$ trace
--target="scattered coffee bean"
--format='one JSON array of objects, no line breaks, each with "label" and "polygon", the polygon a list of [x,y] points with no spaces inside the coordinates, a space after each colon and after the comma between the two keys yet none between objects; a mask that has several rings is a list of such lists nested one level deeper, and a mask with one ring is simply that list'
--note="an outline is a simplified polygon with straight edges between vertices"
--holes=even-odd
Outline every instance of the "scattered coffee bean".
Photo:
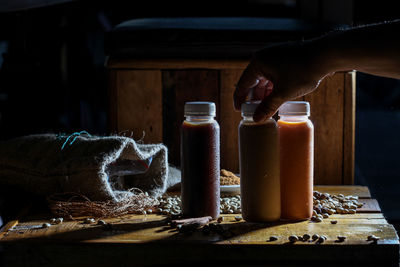
[{"label": "scattered coffee bean", "polygon": [[320,236],[318,234],[314,234],[312,237],[312,239],[313,241],[318,240]]},{"label": "scattered coffee bean", "polygon": [[52,225],[49,223],[43,223],[42,226],[42,228],[48,228]]},{"label": "scattered coffee bean", "polygon": [[372,241],[376,243],[380,238],[374,235],[371,235],[367,237],[367,241]]},{"label": "scattered coffee bean", "polygon": [[[333,195],[326,193],[321,193],[317,191],[313,191],[313,221],[319,222],[327,218],[327,215],[338,214],[352,214],[356,213],[356,209],[361,207],[364,203],[360,203],[357,196],[344,196],[343,194]],[[181,197],[177,195],[174,196],[164,195],[158,199],[160,203],[155,211],[146,210],[149,213],[155,212],[166,215],[176,215],[181,214]],[[241,196],[239,195],[233,196],[221,197],[220,202],[220,210],[221,214],[241,214]],[[322,215],[319,217],[316,215]]]},{"label": "scattered coffee bean", "polygon": [[94,218],[86,218],[84,221],[85,224],[90,224],[95,223],[95,222]]},{"label": "scattered coffee bean", "polygon": [[322,236],[320,236],[317,241],[317,243],[322,243],[326,241],[326,237]]},{"label": "scattered coffee bean", "polygon": [[276,236],[270,236],[269,241],[274,241],[278,240],[278,237]]},{"label": "scattered coffee bean", "polygon": [[305,241],[306,241],[310,239],[312,237],[308,234],[304,234],[302,238],[304,242]]},{"label": "scattered coffee bean", "polygon": [[235,216],[235,220],[237,221],[241,221],[242,219],[242,217],[240,216]]},{"label": "scattered coffee bean", "polygon": [[288,236],[290,237],[288,238],[290,242],[294,243],[295,242],[299,240],[298,237],[299,236],[294,235],[290,235],[292,236]]}]

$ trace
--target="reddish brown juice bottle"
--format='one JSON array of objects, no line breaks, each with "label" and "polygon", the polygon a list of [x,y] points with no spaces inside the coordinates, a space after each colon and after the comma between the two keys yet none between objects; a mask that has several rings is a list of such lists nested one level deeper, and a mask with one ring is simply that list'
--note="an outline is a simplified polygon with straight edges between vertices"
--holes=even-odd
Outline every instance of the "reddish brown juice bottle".
[{"label": "reddish brown juice bottle", "polygon": [[210,216],[216,219],[219,215],[220,205],[220,191],[219,187],[220,183],[220,132],[218,123],[213,118],[215,115],[215,104],[210,102],[188,102],[185,106],[185,113],[186,119],[183,123],[181,129],[181,160],[182,180],[181,187],[182,209],[184,217],[195,217]]}]

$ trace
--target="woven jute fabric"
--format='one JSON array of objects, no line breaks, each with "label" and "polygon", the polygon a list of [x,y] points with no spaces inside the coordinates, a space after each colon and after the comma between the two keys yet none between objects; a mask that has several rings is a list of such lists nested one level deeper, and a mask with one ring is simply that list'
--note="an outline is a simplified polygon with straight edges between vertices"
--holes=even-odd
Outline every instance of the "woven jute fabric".
[{"label": "woven jute fabric", "polygon": [[120,201],[132,194],[127,188],[114,187],[107,171],[108,165],[122,162],[152,159],[149,167],[145,173],[137,174],[132,176],[134,186],[156,197],[166,192],[167,187],[180,181],[175,168],[171,171],[175,177],[169,177],[168,155],[167,148],[162,144],[139,144],[129,137],[113,136],[74,136],[74,142],[66,145],[66,137],[53,134],[36,135],[24,136],[0,143],[0,187],[10,185],[19,187],[26,191],[46,196],[56,193],[71,192],[79,193],[92,200],[101,201]]}]

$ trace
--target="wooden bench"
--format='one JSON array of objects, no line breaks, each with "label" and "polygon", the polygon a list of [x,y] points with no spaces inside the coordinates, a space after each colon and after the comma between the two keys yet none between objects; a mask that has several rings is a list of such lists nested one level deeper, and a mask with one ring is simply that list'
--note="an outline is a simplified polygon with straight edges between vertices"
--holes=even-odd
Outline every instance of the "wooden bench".
[{"label": "wooden bench", "polygon": [[[361,186],[316,186],[315,190],[332,194],[357,195],[365,205],[356,214],[334,215],[320,223],[308,221],[292,223],[282,222],[260,224],[234,220],[234,215],[222,215],[227,217],[221,225],[229,231],[229,236],[213,233],[206,235],[200,231],[189,235],[175,232],[166,226],[165,216],[157,215],[130,215],[104,220],[112,224],[112,229],[106,230],[102,226],[84,224],[80,221],[69,221],[43,229],[25,229],[41,225],[52,217],[48,214],[30,216],[8,223],[0,232],[0,246],[3,251],[4,263],[14,266],[124,266],[131,265],[138,266],[161,265],[176,266],[194,264],[202,264],[224,266],[377,266],[399,266],[399,239],[393,226],[386,221],[376,201],[371,198],[368,188]],[[287,241],[289,235],[302,235],[306,233],[323,235],[327,236],[327,240],[321,244],[300,241],[293,244]],[[370,235],[380,236],[380,240],[375,244],[366,238]],[[343,235],[348,238],[343,242],[337,242],[337,235]],[[278,241],[268,242],[271,235],[278,236]],[[337,224],[331,224],[330,220],[337,220]]]}]

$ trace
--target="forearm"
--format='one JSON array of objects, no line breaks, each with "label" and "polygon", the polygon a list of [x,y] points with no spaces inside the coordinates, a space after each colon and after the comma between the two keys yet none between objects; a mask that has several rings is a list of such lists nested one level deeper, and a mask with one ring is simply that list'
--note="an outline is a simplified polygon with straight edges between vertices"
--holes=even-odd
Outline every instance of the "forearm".
[{"label": "forearm", "polygon": [[332,33],[317,39],[310,42],[312,47],[315,48],[317,56],[317,63],[324,72],[329,73],[339,71],[352,70],[356,70],[367,73],[392,78],[400,78],[400,20],[391,22],[364,26],[355,28],[348,30]]}]

